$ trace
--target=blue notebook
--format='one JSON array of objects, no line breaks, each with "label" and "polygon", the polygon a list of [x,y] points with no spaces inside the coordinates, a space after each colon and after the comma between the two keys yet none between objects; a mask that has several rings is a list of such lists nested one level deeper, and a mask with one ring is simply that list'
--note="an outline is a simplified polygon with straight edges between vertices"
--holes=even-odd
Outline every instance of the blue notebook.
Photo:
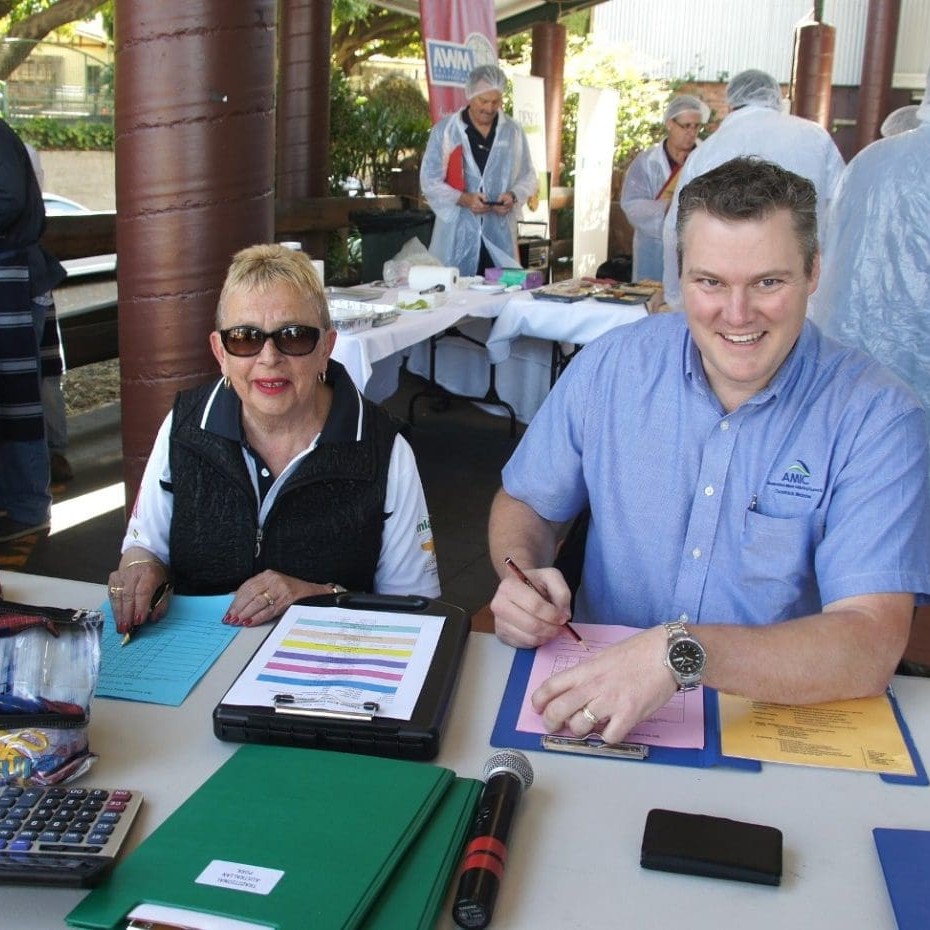
[{"label": "blue notebook", "polygon": [[930,874],[930,830],[875,828],[873,834],[884,874],[886,884],[899,930],[926,930],[930,925],[930,884],[927,879]]}]

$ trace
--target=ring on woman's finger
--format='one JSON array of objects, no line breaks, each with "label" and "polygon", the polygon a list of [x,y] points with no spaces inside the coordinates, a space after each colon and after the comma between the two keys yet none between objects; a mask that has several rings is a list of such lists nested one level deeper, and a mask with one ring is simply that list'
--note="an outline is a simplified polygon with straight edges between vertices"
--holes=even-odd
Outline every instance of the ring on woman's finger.
[{"label": "ring on woman's finger", "polygon": [[121,595],[124,589],[124,585],[109,585],[109,591],[110,595]]},{"label": "ring on woman's finger", "polygon": [[261,592],[261,596],[265,599],[266,603],[269,608],[274,606],[275,602],[275,598],[271,596],[269,592],[266,590]]},{"label": "ring on woman's finger", "polygon": [[586,720],[592,724],[596,724],[599,719],[590,709],[588,705],[585,705],[581,710],[582,715],[584,716]]}]

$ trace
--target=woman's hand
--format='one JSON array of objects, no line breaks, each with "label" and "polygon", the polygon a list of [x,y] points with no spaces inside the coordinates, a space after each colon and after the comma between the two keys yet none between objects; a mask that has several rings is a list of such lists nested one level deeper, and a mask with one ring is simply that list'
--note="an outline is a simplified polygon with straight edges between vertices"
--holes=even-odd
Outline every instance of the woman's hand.
[{"label": "woman's hand", "polygon": [[266,570],[244,582],[236,592],[232,603],[222,622],[234,626],[256,626],[277,619],[298,599],[317,595],[334,593],[331,585],[311,583],[270,570]]},{"label": "woman's hand", "polygon": [[[117,632],[124,633],[147,622],[158,622],[167,612],[169,572],[167,566],[150,552],[139,547],[132,547],[123,554],[118,568],[110,574],[108,581],[108,592],[109,602],[115,618]],[[154,596],[160,588],[163,594],[155,601]]]}]

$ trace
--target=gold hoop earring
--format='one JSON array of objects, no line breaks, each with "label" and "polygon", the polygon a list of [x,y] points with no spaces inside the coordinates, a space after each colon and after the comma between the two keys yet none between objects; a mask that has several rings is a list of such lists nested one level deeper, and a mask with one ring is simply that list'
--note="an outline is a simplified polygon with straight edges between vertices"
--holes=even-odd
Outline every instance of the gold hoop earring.
[{"label": "gold hoop earring", "polygon": [[231,387],[231,382],[228,376],[224,374],[223,381],[223,387],[228,391]]},{"label": "gold hoop earring", "polygon": [[320,384],[327,384],[326,377],[326,371],[320,371],[317,376]]}]

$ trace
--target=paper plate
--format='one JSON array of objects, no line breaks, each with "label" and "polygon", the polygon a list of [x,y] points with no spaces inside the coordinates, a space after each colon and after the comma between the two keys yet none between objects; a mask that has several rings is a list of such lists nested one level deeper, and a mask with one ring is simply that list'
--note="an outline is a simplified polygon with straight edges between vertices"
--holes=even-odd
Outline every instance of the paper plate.
[{"label": "paper plate", "polygon": [[503,285],[491,283],[474,283],[469,285],[469,289],[485,293],[494,294],[502,293],[507,289]]}]

